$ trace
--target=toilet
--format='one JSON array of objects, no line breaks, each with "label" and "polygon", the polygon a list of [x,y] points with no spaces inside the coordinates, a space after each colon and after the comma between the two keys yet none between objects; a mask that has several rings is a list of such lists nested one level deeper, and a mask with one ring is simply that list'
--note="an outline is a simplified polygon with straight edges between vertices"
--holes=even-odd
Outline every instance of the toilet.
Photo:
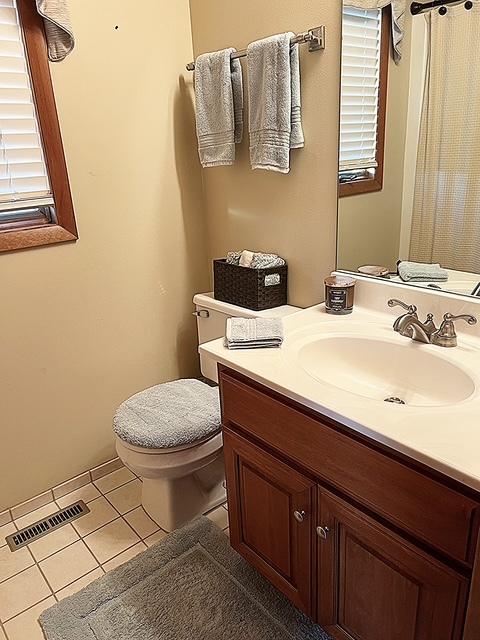
[{"label": "toilet", "polygon": [[[201,356],[200,361],[202,374],[209,383],[196,380],[179,380],[158,385],[134,395],[123,403],[117,411],[114,420],[117,453],[123,463],[142,479],[142,505],[151,518],[164,530],[171,532],[226,501],[218,387],[212,383],[218,382],[216,364]],[[293,313],[299,309],[287,305],[266,311],[256,312],[215,300],[212,294],[197,294],[194,299],[199,344],[224,337],[227,317],[282,317]]]}]

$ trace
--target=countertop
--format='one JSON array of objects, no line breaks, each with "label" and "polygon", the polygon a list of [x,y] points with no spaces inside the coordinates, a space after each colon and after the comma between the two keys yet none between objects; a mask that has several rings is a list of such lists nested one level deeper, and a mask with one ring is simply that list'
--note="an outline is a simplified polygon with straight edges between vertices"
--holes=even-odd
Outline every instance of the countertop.
[{"label": "countertop", "polygon": [[[413,342],[394,332],[392,326],[392,312],[382,313],[359,307],[349,316],[333,316],[326,313],[323,304],[284,317],[285,343],[281,348],[237,351],[229,351],[220,339],[201,345],[200,353],[305,406],[331,418],[344,425],[415,459],[480,492],[480,339],[477,334],[459,333],[459,346],[451,350]],[[299,363],[291,346],[304,333],[310,331],[319,333],[335,330],[335,322],[342,330],[348,325],[354,333],[362,332],[371,337],[384,338],[412,349],[426,350],[459,366],[471,376],[476,388],[470,397],[457,404],[440,406],[400,406],[354,394],[328,383],[319,381],[306,372]],[[328,360],[323,365],[328,369]]]}]

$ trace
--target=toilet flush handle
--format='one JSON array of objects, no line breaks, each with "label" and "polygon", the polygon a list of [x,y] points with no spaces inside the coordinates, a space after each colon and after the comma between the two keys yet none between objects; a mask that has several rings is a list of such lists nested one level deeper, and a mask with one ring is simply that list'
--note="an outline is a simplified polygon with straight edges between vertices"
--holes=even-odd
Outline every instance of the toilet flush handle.
[{"label": "toilet flush handle", "polygon": [[210,316],[210,315],[209,311],[205,309],[201,309],[201,310],[196,311],[191,315],[202,318],[209,318]]}]

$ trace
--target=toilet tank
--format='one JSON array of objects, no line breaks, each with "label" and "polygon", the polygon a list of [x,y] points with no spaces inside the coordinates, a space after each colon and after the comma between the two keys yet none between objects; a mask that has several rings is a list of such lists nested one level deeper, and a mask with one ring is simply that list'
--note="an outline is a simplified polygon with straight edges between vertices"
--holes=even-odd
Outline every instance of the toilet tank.
[{"label": "toilet tank", "polygon": [[[225,336],[226,322],[228,317],[284,317],[292,314],[301,309],[286,305],[262,311],[254,311],[230,304],[215,300],[212,293],[205,294],[197,294],[193,300],[196,309],[198,340],[199,345]],[[202,374],[207,379],[218,382],[216,362],[200,356],[200,362]]]}]

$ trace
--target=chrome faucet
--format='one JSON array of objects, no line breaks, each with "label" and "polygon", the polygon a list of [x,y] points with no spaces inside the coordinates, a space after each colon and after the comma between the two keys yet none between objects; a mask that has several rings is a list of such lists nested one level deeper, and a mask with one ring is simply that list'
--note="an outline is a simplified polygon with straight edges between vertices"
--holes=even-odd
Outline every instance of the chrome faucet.
[{"label": "chrome faucet", "polygon": [[457,320],[463,320],[472,326],[477,324],[477,318],[471,315],[462,315],[454,316],[448,312],[444,317],[443,321],[439,329],[432,334],[431,339],[431,344],[443,347],[456,347],[458,342],[454,322]]},{"label": "chrome faucet", "polygon": [[388,301],[388,306],[392,308],[398,306],[402,307],[407,313],[400,316],[394,323],[394,330],[404,336],[423,343],[429,344],[431,336],[437,329],[434,323],[432,314],[428,314],[426,321],[423,324],[418,317],[416,305],[408,305],[397,299],[392,299]]},{"label": "chrome faucet", "polygon": [[477,324],[477,319],[471,315],[464,315],[454,316],[448,313],[444,315],[443,321],[439,329],[435,326],[433,314],[428,314],[425,322],[420,321],[417,314],[418,308],[414,305],[409,305],[397,299],[392,299],[388,301],[388,306],[392,308],[396,306],[400,306],[407,312],[396,319],[393,327],[396,332],[403,336],[422,343],[451,348],[457,346],[457,336],[454,323],[457,320],[465,320],[469,325],[473,325]]},{"label": "chrome faucet", "polygon": [[394,330],[401,333],[404,324],[412,318],[418,319],[417,311],[417,307],[414,305],[408,305],[399,300],[395,299],[390,299],[388,302],[388,306],[392,308],[396,306],[399,306],[408,312],[398,317],[394,324]]}]

